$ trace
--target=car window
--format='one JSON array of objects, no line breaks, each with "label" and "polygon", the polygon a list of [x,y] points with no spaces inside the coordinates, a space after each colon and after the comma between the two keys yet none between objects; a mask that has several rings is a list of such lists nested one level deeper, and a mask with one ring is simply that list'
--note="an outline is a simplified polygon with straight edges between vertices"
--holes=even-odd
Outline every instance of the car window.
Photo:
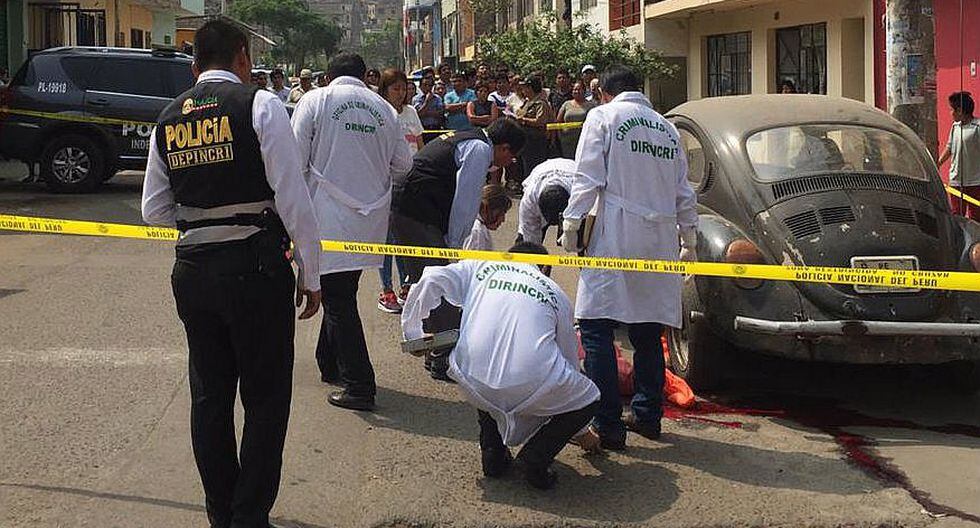
[{"label": "car window", "polygon": [[810,174],[833,172],[862,172],[894,174],[924,181],[929,179],[916,154],[916,150],[903,137],[891,132],[865,126],[829,124],[807,124],[765,130],[754,134],[746,140],[745,148],[756,175],[763,181],[775,181]]},{"label": "car window", "polygon": [[91,90],[123,94],[163,97],[171,97],[163,76],[164,69],[159,66],[159,61],[129,59],[99,59],[100,66],[96,73],[91,76],[88,89]]},{"label": "car window", "polygon": [[62,68],[68,77],[69,81],[78,88],[84,90],[88,88],[91,76],[98,68],[98,60],[93,58],[83,57],[66,57],[61,60]]},{"label": "car window", "polygon": [[683,149],[686,154],[688,163],[688,180],[695,189],[699,189],[703,183],[706,169],[706,162],[704,149],[699,139],[691,132],[683,128],[678,129]]},{"label": "car window", "polygon": [[194,79],[190,63],[182,61],[167,62],[166,73],[171,83],[171,92],[168,96],[174,98],[191,88],[194,84]]}]

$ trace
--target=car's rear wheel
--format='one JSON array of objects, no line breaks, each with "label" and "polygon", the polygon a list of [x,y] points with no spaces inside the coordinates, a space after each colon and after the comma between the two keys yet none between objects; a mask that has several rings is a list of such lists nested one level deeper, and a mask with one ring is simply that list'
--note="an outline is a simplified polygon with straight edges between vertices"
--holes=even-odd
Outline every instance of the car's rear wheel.
[{"label": "car's rear wheel", "polygon": [[55,192],[66,193],[93,192],[106,179],[106,157],[104,151],[96,142],[77,134],[68,134],[53,139],[44,150],[41,160],[41,175],[50,189]]},{"label": "car's rear wheel", "polygon": [[729,359],[725,342],[710,329],[704,317],[692,316],[692,312],[703,315],[703,306],[692,277],[685,282],[683,300],[683,329],[668,328],[667,337],[671,370],[686,381],[696,390],[709,390],[717,387],[725,378]]}]

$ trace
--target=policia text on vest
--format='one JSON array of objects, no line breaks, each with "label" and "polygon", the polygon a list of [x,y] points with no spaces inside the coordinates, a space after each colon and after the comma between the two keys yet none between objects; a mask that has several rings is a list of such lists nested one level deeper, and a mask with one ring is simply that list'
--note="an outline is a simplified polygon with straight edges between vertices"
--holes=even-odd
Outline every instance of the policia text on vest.
[{"label": "policia text on vest", "polygon": [[[165,148],[167,152],[167,162],[170,169],[179,169],[195,166],[234,160],[233,136],[229,116],[220,116],[164,125]],[[185,103],[182,112],[194,111]],[[191,98],[186,102],[192,102]]]}]

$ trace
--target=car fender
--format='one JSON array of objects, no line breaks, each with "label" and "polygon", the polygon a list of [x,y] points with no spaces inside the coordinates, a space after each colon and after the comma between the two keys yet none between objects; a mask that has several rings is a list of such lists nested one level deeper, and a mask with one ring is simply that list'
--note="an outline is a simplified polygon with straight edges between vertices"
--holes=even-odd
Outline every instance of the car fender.
[{"label": "car fender", "polygon": [[[695,288],[704,316],[713,332],[734,344],[741,345],[734,329],[734,317],[739,316],[793,320],[804,316],[800,294],[793,284],[785,281],[765,281],[760,287],[753,289],[742,289],[733,278],[697,276],[685,282],[685,295],[692,295],[691,289]],[[742,238],[758,243],[734,223],[711,211],[702,210],[699,215],[698,238],[698,260],[704,262],[725,262],[725,252],[732,241]]]}]

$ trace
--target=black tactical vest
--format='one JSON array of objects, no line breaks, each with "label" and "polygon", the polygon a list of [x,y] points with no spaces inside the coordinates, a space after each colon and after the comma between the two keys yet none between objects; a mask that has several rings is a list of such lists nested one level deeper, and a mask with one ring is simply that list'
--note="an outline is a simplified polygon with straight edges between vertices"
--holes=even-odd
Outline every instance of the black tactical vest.
[{"label": "black tactical vest", "polygon": [[449,219],[456,188],[456,176],[459,169],[455,159],[455,148],[461,142],[476,139],[489,143],[489,139],[481,129],[447,133],[428,143],[414,156],[412,169],[407,176],[402,188],[397,190],[392,209],[403,215],[426,224],[440,227],[444,234],[448,233]]},{"label": "black tactical vest", "polygon": [[156,131],[157,148],[166,165],[171,187],[177,204],[200,208],[209,208],[228,205],[256,202],[273,199],[274,193],[267,181],[258,138],[253,127],[253,101],[258,88],[232,82],[201,82],[176,98],[161,114]]}]

